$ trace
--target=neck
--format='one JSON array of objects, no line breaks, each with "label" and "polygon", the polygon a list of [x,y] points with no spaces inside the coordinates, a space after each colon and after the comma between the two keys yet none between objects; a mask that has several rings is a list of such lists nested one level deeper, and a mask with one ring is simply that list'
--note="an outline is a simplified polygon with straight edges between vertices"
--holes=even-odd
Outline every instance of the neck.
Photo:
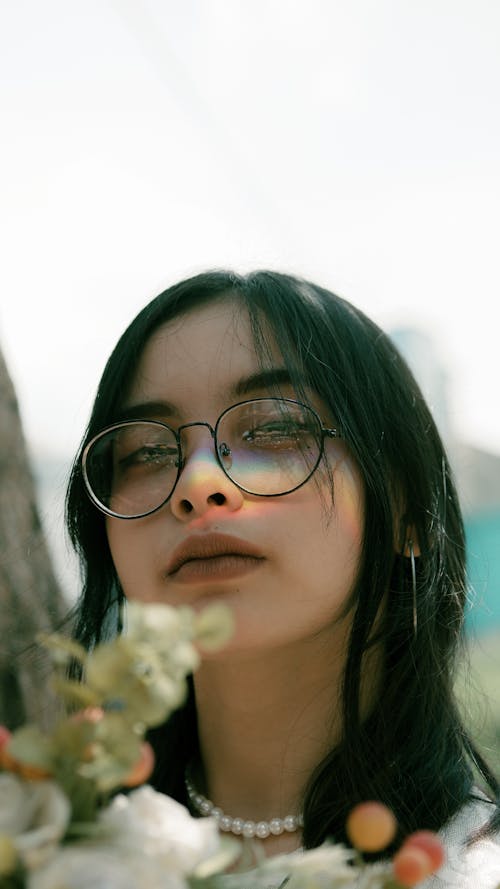
[{"label": "neck", "polygon": [[[254,821],[269,820],[302,813],[305,788],[314,769],[340,738],[338,691],[344,659],[340,653],[313,650],[314,646],[302,645],[302,651],[287,649],[258,656],[205,661],[195,675],[195,687],[201,760],[201,768],[195,774],[198,789],[229,815]],[[300,844],[299,834],[285,838],[271,838],[274,851]]]}]

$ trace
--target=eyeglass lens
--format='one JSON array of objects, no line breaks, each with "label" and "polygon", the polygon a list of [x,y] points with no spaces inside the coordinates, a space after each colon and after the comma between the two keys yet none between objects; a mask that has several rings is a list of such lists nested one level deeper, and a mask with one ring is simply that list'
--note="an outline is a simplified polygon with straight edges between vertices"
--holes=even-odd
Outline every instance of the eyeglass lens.
[{"label": "eyeglass lens", "polygon": [[[304,483],[315,470],[321,456],[322,426],[316,414],[306,406],[291,401],[276,399],[257,399],[231,407],[222,414],[216,426],[217,458],[226,475],[241,488],[249,493],[272,496],[290,492]],[[175,432],[162,424],[151,421],[135,421],[122,424],[97,437],[89,449],[84,462],[87,483],[95,499],[106,511],[125,517],[144,515],[156,509],[168,499],[176,485],[181,457]]]}]

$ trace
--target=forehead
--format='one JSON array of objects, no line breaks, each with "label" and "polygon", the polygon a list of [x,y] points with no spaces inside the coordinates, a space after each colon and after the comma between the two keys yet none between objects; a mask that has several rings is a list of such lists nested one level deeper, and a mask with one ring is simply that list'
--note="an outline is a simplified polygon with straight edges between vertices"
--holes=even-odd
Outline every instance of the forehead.
[{"label": "forehead", "polygon": [[[169,402],[183,406],[186,402],[190,404],[200,396],[204,402],[233,397],[239,392],[244,397],[245,381],[255,377],[262,368],[255,346],[251,323],[246,308],[234,299],[223,299],[198,308],[159,327],[146,344],[135,373],[127,402],[132,404],[146,400],[159,400],[167,398]],[[283,361],[272,337],[266,335],[266,349],[269,366],[283,368]]]}]

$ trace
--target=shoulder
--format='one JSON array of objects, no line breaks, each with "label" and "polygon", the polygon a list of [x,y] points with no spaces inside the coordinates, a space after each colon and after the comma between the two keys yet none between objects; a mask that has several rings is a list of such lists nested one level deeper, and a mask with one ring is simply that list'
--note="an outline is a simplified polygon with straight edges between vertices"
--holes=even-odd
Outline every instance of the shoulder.
[{"label": "shoulder", "polygon": [[494,812],[494,806],[481,791],[474,791],[473,797],[440,832],[446,850],[446,862],[438,874],[424,883],[421,889],[497,889],[500,885],[500,830],[467,846],[467,839],[488,822]]}]

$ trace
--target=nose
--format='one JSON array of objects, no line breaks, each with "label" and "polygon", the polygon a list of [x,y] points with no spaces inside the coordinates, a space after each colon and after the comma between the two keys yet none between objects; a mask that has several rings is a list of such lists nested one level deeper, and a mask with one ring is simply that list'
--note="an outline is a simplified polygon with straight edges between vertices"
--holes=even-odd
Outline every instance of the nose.
[{"label": "nose", "polygon": [[[191,446],[187,449],[183,446],[183,455],[184,464],[175,489],[169,501],[170,508],[175,517],[182,521],[203,515],[209,510],[225,508],[229,513],[238,510],[243,503],[243,493],[225,474],[216,459],[213,439],[207,429],[190,431]],[[184,435],[183,445],[187,442]]]}]

